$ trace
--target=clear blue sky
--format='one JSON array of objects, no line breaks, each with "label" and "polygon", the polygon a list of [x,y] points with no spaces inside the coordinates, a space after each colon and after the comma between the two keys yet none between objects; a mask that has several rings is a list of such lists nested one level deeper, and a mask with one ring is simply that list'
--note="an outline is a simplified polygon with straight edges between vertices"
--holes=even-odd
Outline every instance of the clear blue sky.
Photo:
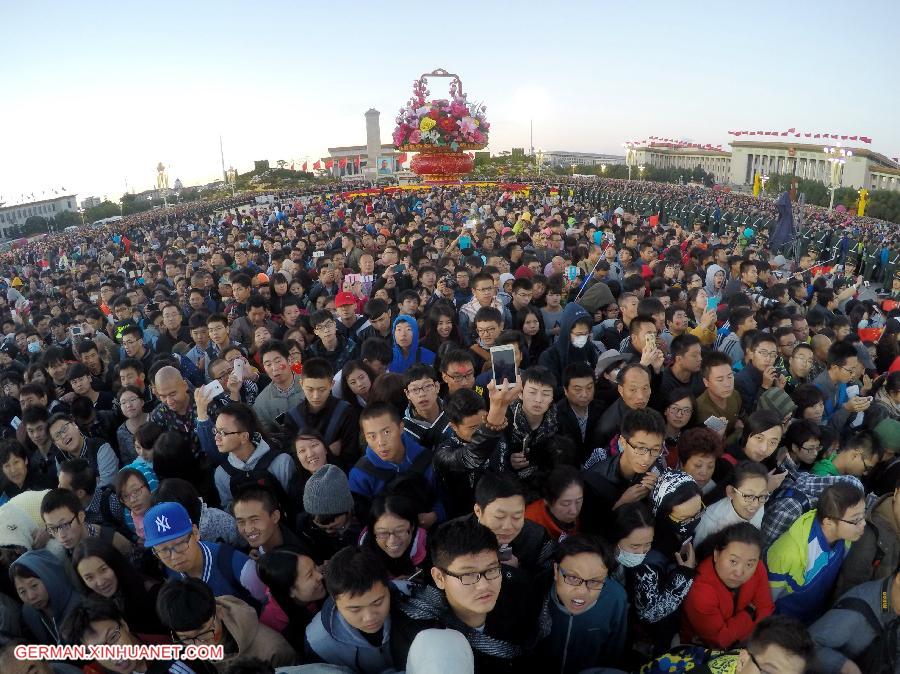
[{"label": "clear blue sky", "polygon": [[797,129],[872,136],[872,149],[890,156],[900,155],[899,2],[656,2],[242,2],[85,3],[4,3],[0,11],[0,71],[3,84],[3,160],[0,164],[0,193],[6,200],[62,186],[83,196],[121,196],[127,182],[132,189],[150,188],[159,160],[187,184],[219,177],[219,133],[225,136],[226,164],[248,171],[254,159],[286,160],[322,157],[328,146],[365,143],[364,110],[379,108],[383,142],[389,142],[396,110],[410,97],[412,79],[439,66],[460,74],[470,98],[487,104],[493,151],[528,145],[529,119],[533,119],[535,148],[620,152],[622,141],[654,135],[725,145],[728,129]]}]

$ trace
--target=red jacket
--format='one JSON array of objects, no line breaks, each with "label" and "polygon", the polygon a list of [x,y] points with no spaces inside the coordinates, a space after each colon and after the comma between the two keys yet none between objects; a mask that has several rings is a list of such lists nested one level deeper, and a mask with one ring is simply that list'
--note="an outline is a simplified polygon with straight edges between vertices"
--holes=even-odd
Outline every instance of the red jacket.
[{"label": "red jacket", "polygon": [[[757,622],[773,613],[774,606],[768,582],[766,569],[762,561],[758,562],[755,572],[737,591],[737,600],[735,606],[735,596],[716,574],[711,555],[701,562],[692,586],[682,606],[682,640],[686,642],[699,642],[709,647],[728,649],[745,640],[749,637]],[[745,609],[750,602],[756,607],[756,620],[752,619]]]}]

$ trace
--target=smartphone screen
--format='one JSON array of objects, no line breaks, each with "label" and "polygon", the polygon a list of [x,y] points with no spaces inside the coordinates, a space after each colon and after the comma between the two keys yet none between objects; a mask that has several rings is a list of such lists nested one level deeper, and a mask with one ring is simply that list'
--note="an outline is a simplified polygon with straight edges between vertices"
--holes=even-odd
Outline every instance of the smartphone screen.
[{"label": "smartphone screen", "polygon": [[711,297],[707,299],[707,304],[706,306],[707,310],[716,310],[719,303],[719,298],[715,297]]},{"label": "smartphone screen", "polygon": [[459,249],[463,249],[471,247],[471,238],[467,236],[461,236],[459,239]]},{"label": "smartphone screen", "polygon": [[575,280],[578,276],[578,271],[577,267],[573,266],[569,266],[567,269],[568,278],[570,281]]},{"label": "smartphone screen", "polygon": [[393,271],[395,274],[404,273],[406,270],[406,265],[404,264],[398,264],[393,267]]},{"label": "smartphone screen", "polygon": [[689,537],[682,545],[680,549],[680,554],[682,558],[687,557],[689,549],[692,543],[692,537]]},{"label": "smartphone screen", "polygon": [[511,347],[495,347],[490,350],[492,364],[493,378],[496,385],[502,384],[504,380],[511,384],[516,384],[516,371],[514,349]]}]

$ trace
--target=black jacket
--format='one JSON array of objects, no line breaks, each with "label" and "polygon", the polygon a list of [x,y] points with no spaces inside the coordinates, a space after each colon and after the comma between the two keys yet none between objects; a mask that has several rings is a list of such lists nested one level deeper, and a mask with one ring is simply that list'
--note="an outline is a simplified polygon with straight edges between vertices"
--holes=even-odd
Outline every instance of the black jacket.
[{"label": "black jacket", "polygon": [[600,420],[605,407],[597,400],[593,400],[588,406],[588,411],[586,429],[584,436],[582,436],[581,429],[574,411],[566,398],[556,402],[559,434],[570,438],[576,446],[579,466],[583,463],[595,448],[602,446],[602,437],[600,433]]},{"label": "black jacket", "polygon": [[502,432],[492,431],[482,425],[475,432],[470,442],[464,442],[451,430],[450,436],[440,442],[435,450],[433,458],[433,467],[437,477],[448,517],[453,518],[471,513],[474,503],[474,489],[477,482],[487,469],[489,461],[496,450]]}]

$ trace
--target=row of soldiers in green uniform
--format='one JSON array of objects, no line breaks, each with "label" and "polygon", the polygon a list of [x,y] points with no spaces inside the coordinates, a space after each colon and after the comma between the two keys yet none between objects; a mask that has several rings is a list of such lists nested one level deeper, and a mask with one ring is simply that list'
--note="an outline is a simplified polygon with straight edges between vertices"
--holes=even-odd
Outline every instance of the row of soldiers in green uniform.
[{"label": "row of soldiers in green uniform", "polygon": [[[643,215],[658,215],[661,223],[676,221],[686,226],[699,222],[704,230],[717,236],[729,230],[741,233],[750,228],[755,233],[764,233],[770,237],[774,231],[776,220],[774,216],[762,209],[747,211],[722,210],[719,206],[657,196],[608,191],[599,187],[559,185],[556,189],[561,201],[572,201],[592,206],[599,211],[621,207]],[[895,272],[900,272],[900,243],[890,243],[849,230],[827,228],[804,227],[799,235],[800,255],[811,249],[818,251],[818,258],[822,263],[840,264],[851,262],[865,279],[891,287],[891,280]]]}]

